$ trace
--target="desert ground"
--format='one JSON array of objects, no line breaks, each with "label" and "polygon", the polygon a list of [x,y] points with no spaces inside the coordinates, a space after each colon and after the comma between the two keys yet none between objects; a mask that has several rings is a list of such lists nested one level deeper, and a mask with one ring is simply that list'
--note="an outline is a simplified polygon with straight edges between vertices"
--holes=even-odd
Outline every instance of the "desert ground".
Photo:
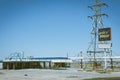
[{"label": "desert ground", "polygon": [[102,74],[97,72],[88,72],[84,71],[74,68],[67,68],[69,69],[62,70],[46,69],[30,69],[14,70],[0,70],[0,80],[82,80],[92,78],[97,78],[112,77],[120,77],[120,72],[103,73]]}]

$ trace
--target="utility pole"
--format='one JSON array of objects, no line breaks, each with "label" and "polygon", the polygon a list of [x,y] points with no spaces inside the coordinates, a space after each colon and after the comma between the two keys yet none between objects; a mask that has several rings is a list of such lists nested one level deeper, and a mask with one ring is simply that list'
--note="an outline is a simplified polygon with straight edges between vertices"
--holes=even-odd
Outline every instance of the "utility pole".
[{"label": "utility pole", "polygon": [[81,70],[83,67],[83,62],[82,55],[82,51],[80,52],[81,62]]},{"label": "utility pole", "polygon": [[[98,30],[99,28],[103,28],[102,18],[103,16],[107,16],[108,15],[101,12],[102,11],[102,7],[105,6],[107,6],[107,4],[103,3],[99,0],[94,0],[95,4],[91,6],[88,6],[88,8],[90,8],[93,12],[94,10],[94,14],[92,16],[88,16],[88,18],[92,19],[93,21],[91,34],[92,38],[90,46],[87,51],[87,53],[88,53],[93,56],[93,69],[94,71],[97,67],[96,56],[97,53],[99,53],[98,48],[97,50],[98,42],[98,38],[97,40],[98,36]],[[90,49],[91,46],[92,49]]]}]

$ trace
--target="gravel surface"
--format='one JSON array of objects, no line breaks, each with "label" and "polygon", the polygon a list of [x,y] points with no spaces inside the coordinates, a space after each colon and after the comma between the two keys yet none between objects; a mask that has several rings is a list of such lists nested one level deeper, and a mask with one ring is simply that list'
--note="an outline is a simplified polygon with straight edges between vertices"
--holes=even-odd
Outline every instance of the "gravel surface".
[{"label": "gravel surface", "polygon": [[71,68],[69,69],[64,70],[60,70],[44,69],[31,69],[15,70],[0,70],[0,80],[81,80],[91,78],[95,78],[110,77],[118,77],[120,76],[120,72],[105,73],[101,74],[96,72],[88,72],[79,70],[77,69]]}]

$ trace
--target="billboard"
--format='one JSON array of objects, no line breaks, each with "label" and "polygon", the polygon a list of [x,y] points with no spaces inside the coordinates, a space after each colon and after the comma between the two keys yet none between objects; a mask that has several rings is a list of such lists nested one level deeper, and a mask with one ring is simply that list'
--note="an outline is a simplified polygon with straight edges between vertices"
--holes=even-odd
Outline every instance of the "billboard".
[{"label": "billboard", "polygon": [[99,41],[107,41],[111,40],[111,28],[99,28],[98,31],[98,37]]},{"label": "billboard", "polygon": [[109,49],[113,46],[112,45],[111,43],[99,43],[98,46],[98,48],[103,49]]}]

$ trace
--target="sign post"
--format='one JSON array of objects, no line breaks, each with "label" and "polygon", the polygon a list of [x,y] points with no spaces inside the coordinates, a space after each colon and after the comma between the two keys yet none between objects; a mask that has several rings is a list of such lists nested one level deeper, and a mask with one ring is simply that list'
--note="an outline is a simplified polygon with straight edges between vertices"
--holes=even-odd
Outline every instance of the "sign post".
[{"label": "sign post", "polygon": [[112,44],[107,41],[110,41],[111,39],[111,28],[99,28],[98,31],[98,37],[100,44],[99,42],[98,46],[100,49],[104,49],[104,53],[103,51],[104,55],[104,59],[105,57],[104,62],[104,67],[105,73],[107,70],[107,58],[106,60],[107,54],[106,55],[107,51],[106,53],[107,49],[109,50],[112,46]]}]

